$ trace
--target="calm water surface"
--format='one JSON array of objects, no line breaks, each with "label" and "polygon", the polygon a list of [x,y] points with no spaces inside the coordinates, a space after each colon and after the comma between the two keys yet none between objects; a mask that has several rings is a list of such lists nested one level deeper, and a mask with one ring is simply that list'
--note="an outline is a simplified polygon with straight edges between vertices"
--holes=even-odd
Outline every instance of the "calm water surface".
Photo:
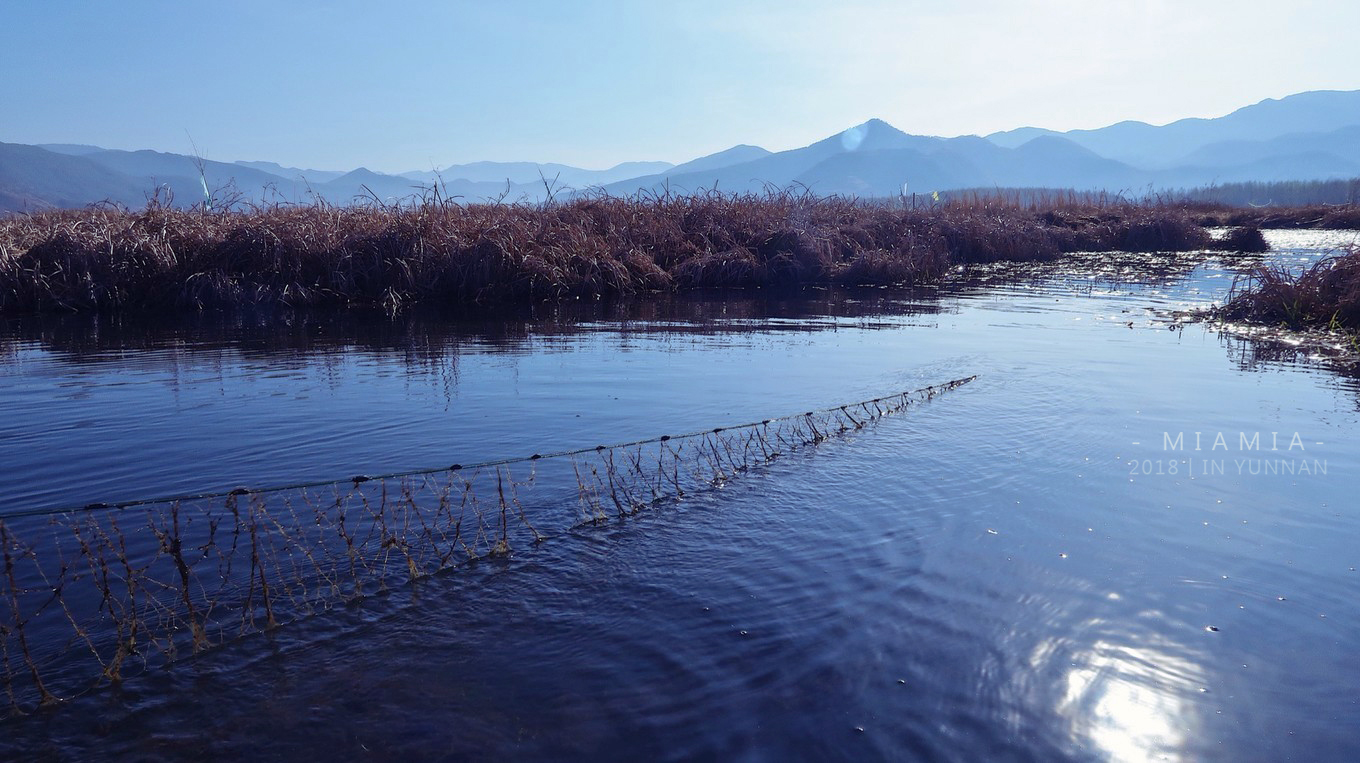
[{"label": "calm water surface", "polygon": [[[1076,259],[1018,279],[1004,270],[938,290],[705,297],[643,305],[566,307],[474,320],[275,315],[160,326],[86,318],[7,321],[0,332],[0,512],[477,461],[688,431],[833,405],[978,373],[979,380],[902,416],[782,459],[717,489],[609,526],[557,531],[548,543],[227,646],[33,717],[0,721],[0,756],[65,758],[434,759],[1014,760],[1353,759],[1360,751],[1360,524],[1354,497],[1360,470],[1360,383],[1317,349],[1280,342],[1251,342],[1175,319],[1175,312],[1224,297],[1236,270],[1218,259],[1180,254],[1139,275],[1115,259]],[[1276,262],[1305,263],[1352,234],[1272,233]]]}]

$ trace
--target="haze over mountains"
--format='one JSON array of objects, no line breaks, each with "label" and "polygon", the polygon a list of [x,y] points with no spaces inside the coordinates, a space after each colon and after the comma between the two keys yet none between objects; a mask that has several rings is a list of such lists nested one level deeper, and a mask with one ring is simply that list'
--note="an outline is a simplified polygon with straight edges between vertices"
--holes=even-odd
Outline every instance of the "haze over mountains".
[{"label": "haze over mountains", "polygon": [[910,135],[880,120],[871,120],[801,148],[776,152],[745,144],[674,166],[664,162],[627,162],[602,171],[528,162],[479,162],[390,175],[364,169],[320,170],[289,167],[267,161],[216,162],[170,152],[109,150],[90,145],[52,144],[36,146],[0,143],[0,212],[81,206],[106,200],[138,208],[154,193],[185,206],[203,202],[206,194],[219,204],[234,198],[255,202],[305,202],[321,199],[334,204],[408,198],[438,186],[441,195],[471,202],[536,200],[602,190],[613,195],[716,190],[734,193],[800,185],[822,195],[891,196],[966,188],[1033,187],[1140,192],[1240,181],[1323,180],[1360,177],[1360,91],[1314,91],[1262,102],[1214,119],[1187,119],[1160,126],[1126,121],[1100,129],[1060,132],[1028,127],[988,135],[945,138]]}]

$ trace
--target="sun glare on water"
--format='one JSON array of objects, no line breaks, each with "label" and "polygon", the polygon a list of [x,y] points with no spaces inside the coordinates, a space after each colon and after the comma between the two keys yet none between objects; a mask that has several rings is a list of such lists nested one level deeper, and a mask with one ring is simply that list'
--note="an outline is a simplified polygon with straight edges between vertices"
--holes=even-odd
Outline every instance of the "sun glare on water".
[{"label": "sun glare on water", "polygon": [[1196,722],[1193,708],[1186,698],[1199,691],[1203,684],[1201,668],[1193,662],[1164,650],[1098,641],[1086,651],[1075,656],[1065,680],[1066,691],[1058,707],[1059,714],[1069,720],[1074,738],[1083,747],[1092,747],[1110,761],[1190,760],[1186,747]]}]

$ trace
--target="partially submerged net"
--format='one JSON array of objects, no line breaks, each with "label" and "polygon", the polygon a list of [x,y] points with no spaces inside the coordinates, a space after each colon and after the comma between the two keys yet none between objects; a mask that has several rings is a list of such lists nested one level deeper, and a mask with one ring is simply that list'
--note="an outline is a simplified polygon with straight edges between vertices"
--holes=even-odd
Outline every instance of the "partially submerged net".
[{"label": "partially submerged net", "polygon": [[26,511],[0,516],[0,682],[10,714],[48,705],[188,655],[477,560],[508,556],[512,550],[545,540],[544,530],[608,522],[722,483],[793,450],[823,442],[974,380],[968,377],[904,393],[786,417],[595,448],[322,483],[87,506],[76,509]]}]

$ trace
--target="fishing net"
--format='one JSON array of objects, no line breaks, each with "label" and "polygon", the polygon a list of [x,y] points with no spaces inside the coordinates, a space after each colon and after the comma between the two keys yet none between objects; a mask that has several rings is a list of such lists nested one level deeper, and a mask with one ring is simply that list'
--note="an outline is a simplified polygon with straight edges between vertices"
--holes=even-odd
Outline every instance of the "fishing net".
[{"label": "fishing net", "polygon": [[204,650],[458,567],[533,547],[561,529],[610,522],[724,483],[792,451],[822,443],[974,380],[969,377],[912,391],[812,412],[690,433],[570,451],[325,482],[9,513],[0,518],[0,686],[11,714],[49,705]]}]

